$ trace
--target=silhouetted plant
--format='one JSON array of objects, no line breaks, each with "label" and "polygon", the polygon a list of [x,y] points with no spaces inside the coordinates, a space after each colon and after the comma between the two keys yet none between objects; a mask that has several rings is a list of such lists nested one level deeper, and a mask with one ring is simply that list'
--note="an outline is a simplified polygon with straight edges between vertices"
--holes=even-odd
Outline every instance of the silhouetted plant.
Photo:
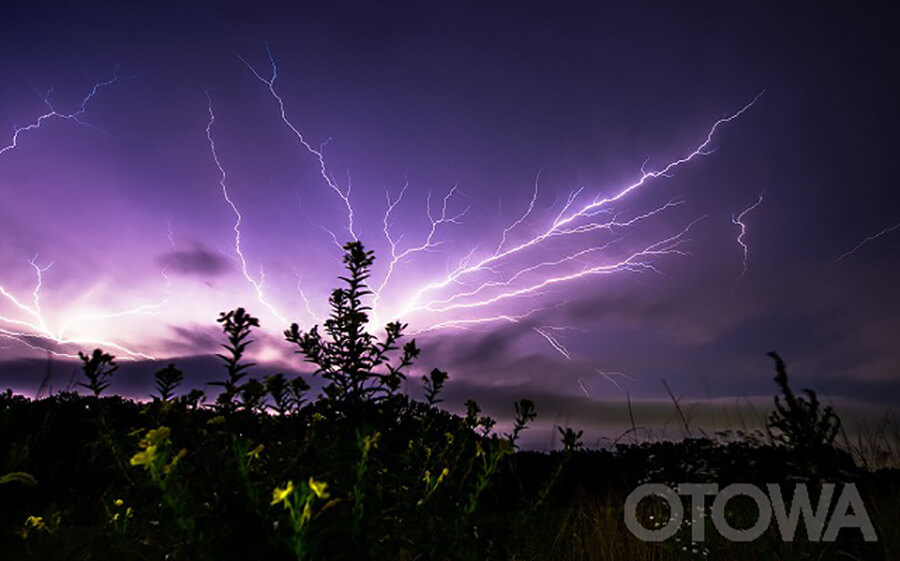
[{"label": "silhouetted plant", "polygon": [[289,403],[291,409],[295,412],[299,411],[306,402],[305,396],[306,392],[310,390],[310,385],[300,376],[296,376],[288,383]]},{"label": "silhouetted plant", "polygon": [[465,425],[472,430],[476,430],[480,428],[482,436],[487,436],[493,428],[496,421],[490,417],[481,415],[481,409],[475,400],[470,399],[465,402],[467,410],[466,416],[464,420]]},{"label": "silhouetted plant", "polygon": [[448,373],[435,368],[428,375],[423,377],[424,382],[426,402],[432,406],[442,401],[443,400],[437,398],[437,397],[448,377]]},{"label": "silhouetted plant", "polygon": [[516,442],[521,432],[526,429],[528,424],[535,419],[537,415],[533,401],[527,399],[523,399],[515,403],[516,418],[514,422],[513,431],[506,436],[512,443]]},{"label": "silhouetted plant", "polygon": [[173,398],[176,388],[180,385],[184,378],[183,374],[174,364],[170,363],[164,368],[155,373],[155,378],[156,388],[159,394],[157,397],[163,402],[167,402]]},{"label": "silhouetted plant", "polygon": [[264,377],[264,381],[266,392],[272,397],[273,403],[273,407],[279,415],[285,415],[290,409],[290,395],[288,389],[288,383],[284,374],[278,373],[273,375]]},{"label": "silhouetted plant", "polygon": [[[776,372],[775,380],[781,391],[781,396],[775,395],[775,410],[768,419],[767,427],[775,440],[798,450],[809,450],[832,446],[841,425],[840,420],[830,405],[822,409],[815,391],[808,389],[802,390],[807,397],[795,395],[789,386],[785,363],[777,353],[771,352],[767,354],[775,360]],[[773,433],[770,429],[776,429],[778,433]]]},{"label": "silhouetted plant", "polygon": [[290,412],[299,410],[305,402],[305,393],[310,389],[309,385],[302,377],[298,376],[289,381],[285,378],[284,374],[280,373],[263,378],[267,394],[272,397],[273,407],[279,415],[284,415]]},{"label": "silhouetted plant", "polygon": [[259,411],[263,409],[265,397],[267,392],[265,385],[254,378],[253,377],[239,387],[242,405],[245,409],[252,412]]},{"label": "silhouetted plant", "polygon": [[217,399],[217,405],[224,411],[229,412],[234,410],[233,400],[241,388],[241,380],[247,375],[247,371],[255,363],[243,363],[242,359],[247,348],[253,341],[250,337],[252,327],[259,327],[259,320],[248,313],[241,307],[234,310],[221,313],[217,322],[222,324],[224,332],[228,339],[228,343],[222,345],[229,353],[216,355],[225,362],[228,378],[223,382],[211,382],[210,385],[222,386],[223,390]]},{"label": "silhouetted plant", "polygon": [[87,383],[78,383],[78,385],[90,390],[95,397],[99,397],[102,392],[109,387],[109,381],[114,373],[118,370],[118,366],[114,360],[114,356],[103,352],[101,349],[95,349],[91,355],[89,356],[79,351],[78,355],[82,361],[82,370],[87,380]]},{"label": "silhouetted plant", "polygon": [[571,428],[567,426],[564,430],[562,427],[556,427],[560,434],[564,450],[564,452],[574,452],[581,449],[584,446],[581,440],[583,433],[583,429],[576,432]]},{"label": "silhouetted plant", "polygon": [[[331,314],[324,324],[325,338],[320,334],[318,325],[304,333],[296,323],[284,332],[287,341],[296,344],[306,361],[316,365],[315,375],[320,375],[329,382],[323,389],[327,397],[347,406],[346,411],[352,411],[352,406],[365,402],[378,402],[394,394],[406,377],[404,371],[420,353],[413,339],[403,346],[399,361],[393,366],[389,354],[399,349],[398,342],[407,326],[397,321],[386,324],[384,340],[380,340],[367,330],[370,307],[363,304],[362,299],[371,294],[366,285],[374,259],[373,252],[365,250],[360,241],[346,243],[344,261],[349,275],[339,277],[348,287],[333,290],[330,299]],[[386,372],[376,372],[377,368],[383,368]]]},{"label": "silhouetted plant", "polygon": [[180,402],[191,409],[197,409],[206,398],[206,395],[204,391],[197,389],[192,389],[185,395],[181,396]]}]

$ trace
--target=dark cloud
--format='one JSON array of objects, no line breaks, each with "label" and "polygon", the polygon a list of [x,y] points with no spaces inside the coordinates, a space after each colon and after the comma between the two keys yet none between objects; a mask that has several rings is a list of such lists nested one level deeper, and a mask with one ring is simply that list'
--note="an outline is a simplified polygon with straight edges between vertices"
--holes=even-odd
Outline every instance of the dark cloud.
[{"label": "dark cloud", "polygon": [[221,329],[215,326],[211,325],[209,326],[198,326],[186,327],[170,326],[174,336],[166,341],[166,347],[171,348],[177,353],[188,353],[213,352],[219,348],[223,340]]},{"label": "dark cloud", "polygon": [[232,265],[223,255],[209,251],[201,247],[196,247],[189,250],[176,250],[160,256],[157,261],[168,272],[184,275],[207,277],[217,277],[226,273]]}]

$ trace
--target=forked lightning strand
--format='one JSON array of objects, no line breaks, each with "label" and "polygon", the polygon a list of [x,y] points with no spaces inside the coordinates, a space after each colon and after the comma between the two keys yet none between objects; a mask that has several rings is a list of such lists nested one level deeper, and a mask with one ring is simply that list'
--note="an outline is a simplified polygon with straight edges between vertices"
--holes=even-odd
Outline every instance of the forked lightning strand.
[{"label": "forked lightning strand", "polygon": [[238,208],[230,196],[227,185],[227,174],[219,159],[214,138],[212,134],[212,129],[215,123],[215,116],[211,97],[207,91],[209,120],[206,127],[206,134],[213,160],[220,174],[219,183],[223,197],[232,210],[235,216],[235,221],[233,229],[235,235],[234,250],[239,260],[243,276],[254,288],[258,301],[264,306],[285,326],[289,324],[288,320],[266,299],[263,289],[263,285],[265,278],[264,272],[261,267],[259,280],[255,279],[249,274],[247,262],[241,247],[241,226],[243,218]]},{"label": "forked lightning strand", "polygon": [[118,75],[114,74],[113,78],[105,81],[97,82],[90,91],[82,100],[78,111],[71,113],[62,113],[56,110],[50,100],[54,91],[52,87],[47,92],[43,100],[49,111],[39,116],[30,124],[15,128],[9,144],[0,148],[0,156],[18,147],[21,136],[38,129],[47,121],[54,119],[68,120],[87,127],[97,129],[97,127],[81,120],[86,113],[88,104],[102,89],[118,81]]},{"label": "forked lightning strand", "polygon": [[271,69],[271,74],[269,78],[264,77],[245,59],[240,54],[234,53],[247,67],[259,81],[266,85],[270,93],[278,105],[281,119],[296,137],[302,146],[318,160],[320,174],[326,183],[341,199],[346,207],[348,223],[346,227],[347,231],[354,240],[358,240],[354,225],[354,211],[350,200],[351,186],[349,180],[346,189],[342,190],[329,172],[325,161],[324,150],[325,143],[321,145],[319,149],[314,148],[306,139],[302,133],[288,118],[284,101],[275,88],[278,72],[276,62],[267,44],[266,49]]}]

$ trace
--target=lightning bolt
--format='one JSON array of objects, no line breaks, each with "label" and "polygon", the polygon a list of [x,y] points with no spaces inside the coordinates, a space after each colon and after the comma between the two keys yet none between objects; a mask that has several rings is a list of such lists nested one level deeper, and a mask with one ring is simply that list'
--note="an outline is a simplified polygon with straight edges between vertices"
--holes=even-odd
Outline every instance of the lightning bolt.
[{"label": "lightning bolt", "polygon": [[539,170],[535,177],[533,194],[528,206],[524,213],[519,218],[504,229],[497,247],[494,252],[495,254],[500,253],[507,241],[507,236],[516,228],[520,225],[530,216],[534,209],[538,195],[540,178],[543,170]]},{"label": "lightning bolt", "polygon": [[732,223],[738,226],[740,230],[736,240],[742,251],[742,268],[741,272],[735,280],[735,286],[746,274],[748,270],[748,260],[749,248],[744,240],[747,232],[747,224],[743,221],[745,216],[759,206],[763,201],[763,193],[760,193],[756,202],[744,210],[736,216],[732,214]]},{"label": "lightning bolt", "polygon": [[615,377],[624,378],[632,382],[636,382],[635,378],[626,374],[622,372],[608,372],[597,369],[596,373],[614,385],[617,389],[622,390],[621,386],[616,382]]},{"label": "lightning bolt", "polygon": [[685,242],[684,236],[692,226],[705,217],[701,217],[692,222],[680,232],[675,235],[649,245],[642,249],[631,254],[622,260],[594,265],[585,266],[575,272],[556,276],[545,277],[521,287],[499,293],[493,296],[470,302],[440,305],[429,304],[412,310],[425,310],[435,312],[445,312],[450,310],[461,309],[479,308],[509,299],[532,294],[550,286],[594,275],[604,275],[624,271],[638,272],[644,270],[658,271],[648,262],[641,258],[665,255],[687,255],[683,250],[677,248]]},{"label": "lightning bolt", "polygon": [[87,111],[87,107],[92,100],[103,89],[111,85],[119,80],[117,70],[111,79],[95,83],[93,87],[81,101],[78,111],[70,113],[61,113],[55,109],[50,99],[55,89],[51,88],[46,92],[43,100],[49,111],[40,115],[30,124],[15,128],[8,145],[0,147],[0,156],[17,148],[21,137],[42,127],[45,122],[56,119],[71,121],[83,126],[99,130],[97,127],[82,120]]},{"label": "lightning bolt", "polygon": [[[716,121],[709,130],[703,142],[687,155],[669,163],[658,171],[642,171],[641,176],[634,182],[621,188],[612,195],[604,197],[599,195],[573,212],[567,212],[574,200],[571,196],[569,202],[560,215],[544,232],[508,249],[501,248],[473,265],[462,266],[440,280],[427,284],[414,293],[410,307],[405,311],[413,311],[420,308],[416,305],[423,295],[429,292],[447,287],[462,277],[490,270],[491,266],[538,245],[551,237],[580,232],[568,232],[566,228],[580,219],[589,218],[606,207],[623,199],[633,192],[648,184],[653,179],[669,176],[675,169],[699,157],[710,154],[709,147],[716,132],[720,127],[736,119],[752,107],[763,94],[764,90],[735,113]],[[595,273],[600,270],[586,270],[579,275],[575,275],[570,278],[551,281],[556,282]]]},{"label": "lightning bolt", "polygon": [[296,289],[303,302],[305,310],[315,323],[321,324],[323,320],[311,307],[310,301],[302,286],[302,276],[299,272],[294,270],[297,280]]},{"label": "lightning bolt", "polygon": [[37,264],[37,254],[28,263],[34,269],[36,278],[34,287],[31,293],[31,305],[25,304],[0,285],[0,294],[29,320],[0,315],[0,336],[6,339],[15,341],[34,350],[50,353],[58,357],[69,358],[78,358],[77,354],[61,352],[47,346],[35,344],[33,340],[41,341],[54,346],[77,345],[81,346],[88,345],[114,349],[127,355],[123,359],[154,359],[150,355],[131,349],[113,341],[95,338],[68,338],[63,334],[74,325],[94,321],[117,318],[138,314],[153,314],[167,303],[168,299],[156,304],[143,305],[133,309],[110,313],[84,314],[67,318],[55,332],[49,328],[42,311],[41,300],[41,291],[44,285],[44,274],[54,266],[52,262],[44,267]]},{"label": "lightning bolt", "polygon": [[387,207],[382,221],[383,225],[383,232],[389,244],[391,258],[388,264],[388,269],[379,285],[373,291],[373,316],[377,325],[378,322],[377,308],[382,292],[391,279],[397,266],[403,261],[419,253],[431,251],[440,246],[443,242],[434,240],[440,226],[447,224],[459,225],[468,211],[469,207],[451,216],[448,209],[450,201],[457,192],[458,186],[454,185],[443,198],[439,217],[434,216],[431,203],[431,193],[429,192],[426,201],[426,215],[430,224],[429,230],[423,241],[419,245],[411,246],[402,251],[397,250],[400,238],[395,240],[391,234],[391,214],[402,199],[409,185],[407,180],[395,201],[390,199],[390,192],[386,193]]},{"label": "lightning bolt", "polygon": [[[643,224],[685,203],[676,199],[653,208],[626,212],[618,207],[655,180],[670,177],[681,167],[712,152],[712,144],[717,131],[749,110],[765,92],[761,92],[739,110],[714,122],[700,143],[684,155],[655,170],[648,170],[645,159],[635,180],[591,197],[583,187],[569,193],[558,212],[547,210],[546,223],[537,220],[541,172],[536,175],[530,200],[519,216],[503,227],[496,242],[478,243],[459,258],[450,254],[445,272],[427,277],[428,281],[403,289],[409,296],[398,310],[385,310],[383,294],[396,283],[398,269],[445,248],[445,232],[463,223],[470,208],[459,205],[456,198],[465,196],[455,184],[435,202],[430,191],[424,201],[427,226],[421,236],[412,236],[397,219],[397,208],[409,194],[408,179],[394,198],[389,190],[381,223],[389,254],[382,277],[373,286],[372,316],[376,323],[380,316],[412,317],[416,334],[448,329],[469,330],[496,323],[517,324],[548,308],[546,296],[561,300],[553,291],[576,281],[623,273],[662,273],[655,263],[663,257],[689,255],[684,248],[691,228],[704,217],[697,218],[670,235],[662,235],[648,241],[633,241],[633,235]],[[40,307],[43,276],[53,265],[38,266],[37,256],[29,262],[37,277],[29,302],[20,300],[0,285],[0,294],[19,315],[0,318],[0,335],[36,349],[60,352],[37,344],[63,345],[83,342],[64,338],[77,325],[130,315],[155,313],[167,302],[171,285],[165,266],[161,273],[166,280],[167,299],[161,304],[149,304],[114,313],[83,314],[64,319],[56,330],[50,330]],[[327,165],[325,151],[328,141],[315,146],[289,117],[287,104],[276,86],[280,72],[269,46],[265,46],[270,70],[264,74],[238,53],[234,54],[266,88],[276,105],[280,119],[314,162],[325,185],[336,195],[347,222],[341,226],[353,240],[358,240],[356,214],[351,200],[352,178],[348,172],[345,184],[339,184]],[[282,324],[290,323],[267,296],[265,271],[261,266],[258,275],[251,274],[242,236],[244,218],[228,185],[229,177],[220,157],[213,132],[217,121],[212,96],[206,91],[208,116],[205,132],[212,159],[218,171],[221,194],[234,216],[234,253],[243,277],[253,289],[258,301]],[[92,99],[116,79],[97,83],[82,101],[79,111],[67,114],[56,111],[50,103],[50,93],[44,98],[49,110],[27,126],[16,128],[8,146],[0,149],[0,155],[18,146],[21,137],[52,119],[72,120],[80,125],[93,126],[82,120]],[[566,360],[573,356],[556,334],[562,327],[536,324],[529,318],[530,329]],[[296,290],[310,319],[321,321],[310,305],[300,271],[296,271]],[[742,229],[737,241],[744,249],[744,275],[747,265],[744,216],[763,200],[732,218]],[[94,341],[135,358],[151,358],[111,342]],[[321,226],[338,246],[342,231]],[[597,372],[618,387],[614,376],[625,374]],[[173,251],[176,245],[170,221],[167,234]],[[583,391],[588,394],[584,381],[579,378]]]},{"label": "lightning bolt", "polygon": [[[621,219],[612,207],[655,179],[671,177],[677,168],[712,152],[711,144],[718,129],[737,118],[752,107],[764,92],[760,93],[737,111],[714,122],[702,142],[686,155],[668,163],[660,169],[648,171],[644,162],[638,179],[606,196],[598,195],[586,202],[579,202],[583,189],[573,192],[549,227],[537,235],[516,244],[509,244],[510,234],[517,229],[533,214],[539,192],[540,172],[535,179],[533,195],[523,214],[504,228],[493,253],[476,259],[476,247],[442,278],[411,289],[412,295],[397,316],[404,317],[418,313],[443,315],[421,329],[428,331],[439,328],[462,327],[514,319],[516,314],[486,312],[475,317],[447,318],[449,313],[476,311],[519,298],[534,299],[556,286],[578,279],[621,272],[660,272],[652,262],[656,257],[687,254],[681,247],[686,241],[687,231],[699,218],[674,235],[642,246],[623,257],[610,259],[601,255],[614,241],[595,245],[536,263],[516,265],[515,261],[531,250],[553,239],[583,237],[596,232],[620,232],[684,202],[674,201],[629,219]],[[384,314],[379,304],[385,289],[391,282],[399,266],[420,254],[435,251],[443,243],[437,236],[443,225],[460,224],[468,209],[455,213],[449,212],[449,204],[459,188],[455,185],[443,198],[439,215],[433,212],[430,192],[426,202],[426,213],[430,226],[424,237],[417,243],[401,248],[403,234],[396,235],[392,219],[395,211],[408,192],[408,180],[395,198],[386,192],[386,209],[382,218],[382,228],[390,254],[385,274],[373,288],[373,320]],[[286,102],[276,87],[278,67],[270,48],[266,47],[270,71],[265,75],[240,54],[234,54],[266,88],[276,103],[281,120],[301,145],[318,162],[318,170],[326,185],[339,197],[347,211],[347,231],[356,239],[353,207],[350,200],[350,180],[342,189],[328,169],[323,147],[315,148],[289,116]],[[339,236],[323,226],[337,246]],[[298,291],[305,302],[309,301],[298,282]],[[236,207],[223,189],[227,198],[240,222]],[[474,277],[487,275],[489,279],[476,282]],[[260,283],[244,274],[256,288]],[[429,295],[440,290],[443,295]]]},{"label": "lightning bolt", "polygon": [[533,327],[532,329],[548,342],[557,352],[567,359],[571,360],[571,354],[569,351],[550,331],[556,328],[552,326],[546,326],[542,327]]},{"label": "lightning bolt", "polygon": [[[168,298],[158,303],[142,305],[132,309],[108,313],[101,312],[71,316],[63,320],[55,331],[49,326],[42,309],[41,292],[44,286],[44,274],[51,270],[53,262],[40,267],[37,254],[28,262],[35,273],[35,284],[31,294],[31,306],[24,303],[0,285],[0,295],[22,315],[15,317],[0,315],[0,337],[14,341],[36,351],[47,352],[55,356],[66,358],[78,358],[77,354],[59,351],[54,347],[67,346],[99,346],[125,353],[124,359],[153,359],[150,355],[131,349],[113,341],[90,337],[74,338],[66,337],[65,333],[76,325],[139,314],[154,314],[168,302]],[[112,78],[95,83],[88,93],[83,97],[77,111],[69,113],[59,112],[50,101],[54,90],[50,87],[43,100],[49,111],[40,115],[30,124],[15,128],[8,144],[0,148],[0,156],[19,147],[22,137],[40,129],[51,120],[71,121],[81,126],[103,131],[83,119],[91,102],[101,91],[119,80],[117,68]]]},{"label": "lightning bolt", "polygon": [[242,249],[241,227],[243,218],[236,204],[231,197],[227,185],[227,173],[219,158],[214,137],[212,131],[216,119],[213,107],[212,98],[207,90],[208,110],[209,119],[206,128],[206,134],[212,158],[220,174],[219,183],[223,197],[232,210],[235,216],[235,222],[233,227],[234,235],[234,251],[239,260],[242,274],[254,289],[258,301],[272,313],[283,326],[290,323],[265,297],[264,287],[265,275],[261,267],[258,281],[249,274],[247,260]]},{"label": "lightning bolt", "polygon": [[[267,86],[269,92],[277,103],[281,119],[309,154],[313,155],[318,162],[320,174],[325,182],[338,196],[342,201],[347,211],[347,231],[354,240],[358,240],[354,225],[354,210],[350,200],[351,190],[351,184],[349,180],[346,188],[342,189],[329,172],[325,161],[324,150],[330,139],[326,140],[317,150],[307,140],[301,131],[288,118],[285,102],[274,86],[278,76],[278,71],[276,62],[268,45],[266,45],[266,51],[270,65],[271,74],[267,79],[241,55],[235,52],[235,56],[249,69],[258,80]],[[329,232],[337,244],[337,238],[331,231],[325,230]]]},{"label": "lightning bolt", "polygon": [[851,249],[836,259],[835,264],[854,254],[863,246],[868,243],[900,228],[900,223],[898,223],[866,238],[861,241]]}]

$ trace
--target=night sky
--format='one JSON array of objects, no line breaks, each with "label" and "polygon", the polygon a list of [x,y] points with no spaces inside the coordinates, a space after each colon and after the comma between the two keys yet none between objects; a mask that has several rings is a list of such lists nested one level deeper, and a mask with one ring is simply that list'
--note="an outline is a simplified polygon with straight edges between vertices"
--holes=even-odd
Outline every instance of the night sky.
[{"label": "night sky", "polygon": [[112,388],[126,395],[147,396],[153,371],[174,360],[196,385],[225,375],[215,358],[219,312],[242,305],[260,318],[256,375],[307,369],[279,334],[294,320],[307,329],[327,313],[327,295],[341,272],[339,244],[357,237],[376,253],[377,322],[404,319],[424,350],[416,376],[436,366],[449,371],[448,405],[476,396],[496,415],[521,396],[533,398],[545,422],[624,424],[626,390],[650,424],[653,404],[668,399],[662,380],[684,399],[734,404],[773,394],[771,349],[784,355],[795,385],[815,388],[846,407],[882,412],[900,399],[900,192],[896,178],[898,111],[897,18],[875,7],[830,8],[820,3],[628,3],[610,8],[581,3],[295,3],[233,1],[203,4],[76,3],[0,6],[0,384],[32,395],[49,367],[55,389],[65,386],[77,366],[64,356],[101,346],[119,357],[123,367]]}]

